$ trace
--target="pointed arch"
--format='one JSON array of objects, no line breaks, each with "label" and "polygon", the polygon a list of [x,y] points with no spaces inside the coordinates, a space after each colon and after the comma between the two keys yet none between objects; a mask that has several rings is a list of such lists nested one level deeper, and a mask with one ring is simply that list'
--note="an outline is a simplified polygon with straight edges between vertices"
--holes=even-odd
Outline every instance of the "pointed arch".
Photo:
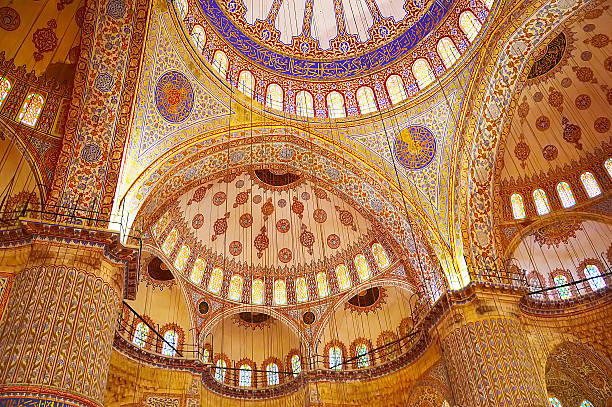
[{"label": "pointed arch", "polygon": [[286,305],[287,301],[286,292],[286,284],[284,279],[276,279],[274,282],[274,301],[276,305]]},{"label": "pointed arch", "polygon": [[228,293],[228,299],[235,301],[240,301],[242,293],[243,281],[242,277],[238,274],[234,274],[230,280],[229,288]]},{"label": "pointed arch", "polygon": [[31,93],[26,96],[17,117],[17,121],[31,127],[35,127],[38,120],[42,111],[45,101],[42,95],[35,93]]},{"label": "pointed arch", "polygon": [[576,202],[571,189],[567,182],[559,182],[556,187],[559,198],[564,208],[569,208],[575,205]]},{"label": "pointed arch", "polygon": [[206,263],[201,258],[197,258],[195,262],[189,277],[190,281],[196,285],[200,285],[204,275],[204,272],[206,268]]},{"label": "pointed arch", "polygon": [[546,194],[544,190],[539,188],[533,191],[533,198],[538,215],[544,215],[550,213],[550,206]]},{"label": "pointed arch", "polygon": [[363,254],[359,254],[355,256],[354,261],[357,272],[359,279],[363,282],[367,280],[371,277],[371,270],[365,256]]},{"label": "pointed arch", "polygon": [[298,277],[295,281],[295,285],[297,302],[303,302],[308,301],[308,290],[306,281],[305,277]]},{"label": "pointed arch", "polygon": [[220,292],[223,280],[223,273],[224,275],[223,269],[219,267],[216,267],[212,270],[208,286],[208,291],[214,294],[219,294]]},{"label": "pointed arch", "polygon": [[264,284],[262,280],[260,279],[256,279],[252,281],[251,296],[251,301],[253,304],[257,304],[259,305],[263,304],[264,300]]},{"label": "pointed arch", "polygon": [[525,213],[525,209],[522,195],[518,194],[519,193],[515,193],[511,195],[511,204],[513,216],[514,219],[524,219],[526,215]]},{"label": "pointed arch", "polygon": [[597,181],[594,176],[591,172],[587,171],[580,175],[580,179],[587,195],[591,198],[601,195],[602,192]]},{"label": "pointed arch", "polygon": [[339,290],[345,290],[351,287],[352,284],[349,275],[347,267],[343,264],[340,264],[335,267],[335,269],[338,285]]},{"label": "pointed arch", "polygon": [[322,272],[317,273],[316,278],[319,297],[323,298],[329,295],[329,287],[327,278],[327,274],[325,272],[321,271]]}]

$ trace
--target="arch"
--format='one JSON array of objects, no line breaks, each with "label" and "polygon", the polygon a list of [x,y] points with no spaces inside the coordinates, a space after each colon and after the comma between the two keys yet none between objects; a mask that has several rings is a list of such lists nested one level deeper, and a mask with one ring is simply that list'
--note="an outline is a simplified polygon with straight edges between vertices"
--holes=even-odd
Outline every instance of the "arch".
[{"label": "arch", "polygon": [[325,272],[321,271],[322,272],[317,273],[316,278],[319,297],[323,298],[329,295],[329,287],[327,278],[327,274]]},{"label": "arch", "polygon": [[361,282],[368,280],[371,276],[371,270],[367,261],[363,254],[359,254],[355,256],[354,261],[358,276]]},{"label": "arch", "polygon": [[161,248],[162,252],[168,256],[173,250],[176,243],[178,239],[178,232],[176,229],[172,229],[164,241],[164,242]]},{"label": "arch", "polygon": [[163,214],[154,225],[152,229],[152,234],[157,237],[161,236],[163,231],[164,231],[169,224],[171,219],[171,215],[169,211]]},{"label": "arch", "polygon": [[575,205],[576,201],[573,195],[570,185],[566,182],[559,182],[556,187],[559,198],[564,208],[569,208]]},{"label": "arch", "polygon": [[533,191],[533,198],[538,215],[544,215],[550,213],[550,206],[546,194],[544,190],[540,188]]},{"label": "arch", "polygon": [[339,290],[345,290],[351,287],[352,284],[349,275],[347,267],[343,264],[340,264],[335,267],[335,269],[338,285]]},{"label": "arch", "polygon": [[31,127],[35,127],[38,120],[42,111],[43,107],[45,103],[43,96],[37,93],[29,93],[26,97],[19,112],[17,116],[17,121]]},{"label": "arch", "polygon": [[592,290],[593,291],[597,291],[606,287],[606,283],[604,279],[601,275],[601,272],[598,266],[594,264],[586,264],[584,268],[584,273]]},{"label": "arch", "polygon": [[178,271],[182,271],[184,268],[189,258],[190,254],[190,249],[188,245],[185,244],[181,246],[181,247],[174,262],[174,266]]},{"label": "arch", "polygon": [[357,358],[357,367],[360,368],[365,368],[370,366],[369,351],[368,346],[364,343],[359,343],[355,348],[355,355]]},{"label": "arch", "polygon": [[376,242],[371,245],[372,253],[375,261],[380,270],[384,270],[390,265],[390,261],[386,251],[380,243]]},{"label": "arch", "polygon": [[240,301],[242,294],[243,280],[241,276],[235,273],[230,280],[229,288],[228,293],[228,299],[235,301]]},{"label": "arch", "polygon": [[446,68],[448,69],[459,59],[461,55],[457,49],[454,43],[450,37],[442,37],[438,42],[436,48],[437,48],[437,52],[443,63]]},{"label": "arch", "polygon": [[334,345],[329,348],[328,353],[328,368],[334,370],[342,370],[343,366],[343,352],[340,346]]},{"label": "arch", "polygon": [[593,198],[597,196],[601,195],[602,192],[596,179],[592,173],[588,171],[586,171],[579,176],[585,191],[589,197],[589,198]]},{"label": "arch", "polygon": [[284,95],[283,90],[280,85],[274,83],[268,84],[266,95],[266,106],[279,111],[283,111],[284,106],[283,101]]},{"label": "arch", "polygon": [[227,73],[229,65],[228,59],[226,54],[222,50],[217,50],[214,55],[212,63],[212,67],[218,74],[221,78],[226,79],[227,77]]},{"label": "arch", "polygon": [[247,96],[253,98],[253,92],[255,88],[255,79],[252,73],[247,70],[242,70],[239,75],[238,86],[238,90]]},{"label": "arch", "polygon": [[223,280],[223,276],[224,272],[221,267],[214,267],[211,273],[208,285],[208,291],[214,294],[218,294],[220,293]]},{"label": "arch", "polygon": [[[604,163],[604,167],[606,170],[610,178],[612,178],[612,158],[607,158]],[[0,101],[0,105],[1,107],[1,103]]]},{"label": "arch", "polygon": [[301,373],[302,369],[302,365],[301,358],[298,352],[294,351],[289,353],[289,360],[292,372],[294,377],[296,377]]},{"label": "arch", "polygon": [[188,12],[188,5],[187,0],[175,0],[174,2],[176,9],[177,14],[180,20],[184,19]]},{"label": "arch", "polygon": [[563,286],[571,283],[565,275],[560,273],[553,274],[553,281],[557,289],[557,293],[558,297],[562,300],[566,300],[571,298],[571,292],[569,286]]},{"label": "arch", "polygon": [[296,298],[298,303],[308,301],[309,297],[308,296],[308,289],[305,277],[298,277],[295,281]]},{"label": "arch", "polygon": [[162,354],[166,356],[175,356],[178,345],[178,333],[173,329],[168,329],[163,335],[164,341],[162,347]]},{"label": "arch", "polygon": [[525,209],[524,205],[523,198],[520,194],[516,193],[515,193],[511,195],[511,203],[512,211],[514,219],[524,219],[526,215],[525,214]]},{"label": "arch", "polygon": [[284,279],[276,279],[274,282],[274,303],[277,305],[286,305],[287,301],[286,292],[286,283]]},{"label": "arch", "polygon": [[357,90],[356,95],[357,100],[358,104],[361,114],[366,114],[374,112],[378,110],[375,98],[374,92],[371,87],[366,86],[362,86]]},{"label": "arch", "polygon": [[239,373],[238,386],[241,387],[251,387],[252,385],[252,371],[253,369],[251,365],[246,363],[244,363],[239,366]]},{"label": "arch", "polygon": [[297,93],[296,98],[296,114],[301,116],[314,118],[314,101],[312,95],[307,91],[304,90]]},{"label": "arch", "polygon": [[555,397],[549,397],[548,401],[550,407],[562,407],[562,405],[560,401]]},{"label": "arch", "polygon": [[327,101],[328,116],[331,118],[341,118],[346,117],[346,114],[344,98],[338,91],[333,91],[328,94],[326,99]]},{"label": "arch", "polygon": [[280,384],[280,380],[279,369],[278,365],[276,363],[272,362],[267,365],[266,368],[267,384],[270,386],[275,386]]},{"label": "arch", "polygon": [[144,348],[148,338],[149,330],[148,326],[143,322],[139,322],[136,327],[133,338],[132,343],[136,346],[140,348]]},{"label": "arch", "polygon": [[228,363],[227,362],[224,358],[219,357],[215,364],[216,368],[215,367],[214,377],[218,382],[223,383],[225,382]]},{"label": "arch", "polygon": [[252,281],[251,296],[251,301],[253,304],[257,304],[259,305],[263,304],[264,300],[264,283],[262,279],[255,279]]},{"label": "arch", "polygon": [[10,91],[12,87],[12,85],[8,78],[4,77],[0,77],[0,110],[2,107],[4,102],[7,98]]},{"label": "arch", "polygon": [[419,89],[423,90],[433,82],[437,79],[436,78],[428,61],[424,58],[420,58],[415,60],[412,66],[412,72],[418,85]]},{"label": "arch", "polygon": [[390,98],[392,104],[394,105],[399,103],[407,99],[407,94],[405,86],[403,81],[400,76],[395,74],[388,77],[386,81],[386,88]]},{"label": "arch", "polygon": [[206,36],[204,30],[202,26],[198,24],[196,24],[193,28],[191,34],[191,39],[196,49],[201,53],[202,53],[206,43]]},{"label": "arch", "polygon": [[190,281],[196,285],[200,285],[202,281],[206,267],[206,263],[201,258],[197,258],[195,262],[189,277]]},{"label": "arch", "polygon": [[470,42],[473,42],[482,28],[482,25],[478,19],[474,15],[470,10],[465,10],[459,17],[459,26],[462,31],[466,36]]}]

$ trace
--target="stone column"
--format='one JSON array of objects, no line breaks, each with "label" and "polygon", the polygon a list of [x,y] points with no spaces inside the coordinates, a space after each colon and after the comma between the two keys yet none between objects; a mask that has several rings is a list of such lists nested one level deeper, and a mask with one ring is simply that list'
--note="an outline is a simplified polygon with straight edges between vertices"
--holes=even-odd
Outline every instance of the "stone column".
[{"label": "stone column", "polygon": [[506,296],[500,301],[499,293],[493,293],[491,288],[481,287],[472,291],[469,299],[457,301],[445,315],[440,327],[442,353],[447,367],[456,405],[463,407],[508,406],[543,407],[548,406],[544,379],[536,367],[534,356],[535,351],[527,339],[518,316],[518,301],[521,297],[513,295]]},{"label": "stone column", "polygon": [[[37,405],[40,400],[58,401],[54,406],[102,406],[117,316],[122,299],[126,264],[112,255],[110,247],[99,242],[76,242],[71,239],[41,239],[39,235],[31,242],[18,248],[4,249],[9,255],[0,257],[12,259],[19,257],[24,259],[21,269],[17,269],[4,316],[0,324],[0,406],[17,405]],[[26,252],[25,256],[12,256],[16,251]]]}]

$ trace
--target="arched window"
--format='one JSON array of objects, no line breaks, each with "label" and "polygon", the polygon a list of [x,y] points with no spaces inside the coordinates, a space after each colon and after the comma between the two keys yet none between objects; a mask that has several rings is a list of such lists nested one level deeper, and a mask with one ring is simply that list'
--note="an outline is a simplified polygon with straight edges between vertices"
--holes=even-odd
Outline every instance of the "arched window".
[{"label": "arched window", "polygon": [[361,281],[365,281],[371,277],[371,271],[368,262],[363,254],[359,254],[355,256],[354,260],[358,275]]},{"label": "arched window", "polygon": [[280,279],[276,279],[274,283],[274,301],[276,305],[285,305],[286,303],[286,285],[285,280]]},{"label": "arched window", "polygon": [[460,54],[453,42],[451,38],[447,37],[443,37],[438,41],[437,46],[437,52],[442,61],[447,69],[451,67],[459,58]]},{"label": "arched window", "polygon": [[169,255],[172,251],[177,241],[178,237],[178,233],[176,229],[173,229],[168,235],[165,240],[162,246],[162,251],[167,255]]},{"label": "arched window", "polygon": [[177,270],[182,271],[186,264],[190,254],[190,248],[186,245],[182,245],[176,258],[174,262],[174,265]]},{"label": "arched window", "polygon": [[553,280],[557,288],[557,292],[559,296],[560,299],[565,300],[570,298],[571,296],[570,289],[569,291],[569,286],[564,286],[569,283],[566,276],[559,274],[553,277]]},{"label": "arched window", "polygon": [[357,367],[360,368],[364,368],[369,366],[370,364],[368,350],[367,345],[366,345],[362,343],[358,345],[357,345],[355,349],[356,350],[357,362]]},{"label": "arched window", "polygon": [[562,405],[560,401],[555,397],[549,397],[549,401],[550,407],[562,407]]},{"label": "arched window", "polygon": [[335,370],[341,370],[342,368],[342,350],[337,346],[332,346],[329,350],[329,368]]},{"label": "arched window", "polygon": [[204,48],[206,42],[206,38],[205,33],[203,27],[199,25],[195,25],[192,31],[191,35],[191,39],[196,49],[200,52],[202,52]]},{"label": "arched window", "polygon": [[216,267],[212,270],[208,286],[208,290],[212,293],[215,294],[219,294],[220,292],[223,279],[223,269],[219,267]]},{"label": "arched window", "polygon": [[187,0],[175,0],[176,9],[179,16],[181,20],[184,19],[187,13],[188,9]]},{"label": "arched window", "polygon": [[296,96],[296,114],[301,116],[308,117],[314,117],[314,103],[312,95],[306,91],[299,91]]},{"label": "arched window", "polygon": [[241,71],[239,77],[238,86],[238,90],[244,94],[249,97],[253,97],[253,91],[255,87],[255,81],[254,77],[250,71]]},{"label": "arched window", "polygon": [[7,78],[3,77],[0,77],[0,108],[1,108],[8,95],[10,91],[12,86],[10,82]]},{"label": "arched window", "polygon": [[259,304],[259,305],[263,304],[264,296],[264,284],[262,280],[260,279],[256,279],[252,281],[252,285],[251,302],[254,304]]},{"label": "arched window", "polygon": [[327,102],[328,114],[330,118],[342,118],[346,116],[345,106],[343,97],[340,93],[336,91],[331,91],[327,96]]},{"label": "arched window", "polygon": [[208,363],[210,356],[210,351],[207,349],[209,348],[204,347],[202,351],[201,359],[204,363]]},{"label": "arched window", "polygon": [[574,206],[576,202],[570,187],[567,182],[561,182],[557,184],[557,192],[563,207],[568,208]]},{"label": "arched window", "polygon": [[168,356],[175,356],[177,346],[178,342],[178,334],[173,330],[169,330],[164,333],[164,342],[162,348],[162,354]]},{"label": "arched window", "polygon": [[493,1],[495,0],[484,0],[485,5],[489,11],[490,10],[491,10],[493,5]]},{"label": "arched window", "polygon": [[248,364],[244,364],[240,366],[239,381],[239,386],[242,387],[249,387],[251,386],[252,378],[252,368]]},{"label": "arched window", "polygon": [[380,243],[374,243],[371,247],[374,258],[379,268],[382,270],[389,266],[390,262],[386,251]]},{"label": "arched window", "polygon": [[267,377],[267,381],[268,385],[272,386],[280,384],[279,383],[279,369],[277,364],[275,363],[271,363],[267,365],[266,369]]},{"label": "arched window", "polygon": [[594,176],[591,172],[586,172],[580,175],[580,179],[587,194],[591,198],[595,197],[601,194],[601,190]]},{"label": "arched window", "polygon": [[351,286],[351,282],[348,271],[347,267],[343,264],[340,264],[336,266],[335,270],[337,278],[338,284],[340,290],[344,290],[350,288]]},{"label": "arched window", "polygon": [[139,322],[136,327],[134,334],[133,341],[132,341],[134,345],[140,348],[142,348],[145,346],[147,338],[149,333],[149,329],[144,322]]},{"label": "arched window", "polygon": [[435,80],[435,76],[432,70],[428,61],[423,58],[419,58],[413,63],[412,67],[412,71],[415,78],[417,82],[419,89],[424,89],[431,83]]},{"label": "arched window", "polygon": [[470,42],[473,42],[476,37],[481,29],[481,24],[471,11],[464,11],[459,18],[459,24],[460,28],[467,37]]},{"label": "arched window", "polygon": [[327,278],[327,276],[325,272],[319,272],[316,276],[317,285],[318,293],[321,298],[325,297],[330,294],[329,293],[329,288]]},{"label": "arched window", "polygon": [[170,212],[166,212],[162,217],[160,217],[153,227],[152,232],[155,236],[159,237],[163,231],[168,225],[170,221]]},{"label": "arched window", "polygon": [[300,357],[298,354],[294,354],[291,358],[291,366],[294,378],[295,377],[296,377],[300,374],[301,370],[301,362]]},{"label": "arched window", "polygon": [[224,383],[225,379],[227,363],[222,359],[219,359],[216,364],[215,374],[215,378],[218,382],[223,383]]},{"label": "arched window", "polygon": [[308,291],[306,281],[307,280],[303,277],[298,277],[295,281],[296,294],[298,303],[299,302],[303,302],[308,301]]},{"label": "arched window", "polygon": [[533,197],[535,204],[537,213],[540,215],[544,215],[550,213],[550,207],[547,198],[546,193],[541,189],[536,189],[533,193]]},{"label": "arched window", "polygon": [[25,99],[22,106],[17,118],[18,121],[29,126],[34,127],[42,111],[43,106],[45,102],[44,98],[39,94],[34,93],[30,93]]},{"label": "arched window", "polygon": [[[609,176],[612,178],[612,158],[608,158],[604,163],[604,166],[607,171]],[[1,101],[0,104],[1,106]]]},{"label": "arched window", "polygon": [[525,212],[523,199],[521,195],[517,193],[515,193],[511,195],[511,205],[514,219],[524,219],[525,217]]},{"label": "arched window", "polygon": [[203,278],[204,273],[206,266],[205,262],[200,258],[198,258],[195,262],[189,278],[191,279],[189,280],[198,286],[201,282]]},{"label": "arched window", "polygon": [[356,95],[359,107],[361,114],[366,114],[371,113],[377,111],[377,106],[374,93],[371,88],[366,86],[362,86],[357,90]]},{"label": "arched window", "polygon": [[228,296],[230,300],[236,301],[240,301],[241,296],[242,292],[243,280],[241,276],[236,274],[234,275],[233,275],[230,281],[229,290],[229,294]]},{"label": "arched window", "polygon": [[212,64],[213,69],[225,80],[227,76],[228,65],[229,65],[227,56],[223,51],[217,50],[214,55],[213,59]]},{"label": "arched window", "polygon": [[587,400],[583,400],[580,406],[581,407],[594,407],[594,406],[591,402]]},{"label": "arched window", "polygon": [[403,80],[401,78],[399,75],[391,75],[386,81],[386,85],[387,91],[391,100],[392,104],[397,104],[401,102],[407,98],[407,95]]},{"label": "arched window", "polygon": [[605,288],[606,286],[605,280],[601,277],[601,273],[599,269],[596,265],[590,264],[585,266],[584,272],[587,279],[592,290],[595,291]]},{"label": "arched window", "polygon": [[267,89],[266,98],[266,106],[273,109],[281,111],[283,110],[283,92],[282,88],[277,84],[273,83],[268,85]]}]

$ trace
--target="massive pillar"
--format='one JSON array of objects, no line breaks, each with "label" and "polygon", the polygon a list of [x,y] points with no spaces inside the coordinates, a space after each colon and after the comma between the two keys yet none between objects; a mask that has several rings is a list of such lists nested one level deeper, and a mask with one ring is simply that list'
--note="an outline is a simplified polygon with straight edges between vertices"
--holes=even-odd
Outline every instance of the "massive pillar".
[{"label": "massive pillar", "polygon": [[[94,232],[77,240],[75,236],[83,233],[82,229],[59,230],[65,236],[30,234],[0,255],[0,266],[11,263],[15,274],[7,306],[0,324],[0,406],[19,405],[37,405],[42,400],[59,402],[54,406],[102,406],[112,344],[119,307],[123,298],[126,272],[130,269],[130,251],[117,245],[118,237],[104,232]],[[65,237],[71,230],[72,238]]]},{"label": "massive pillar", "polygon": [[495,288],[469,286],[456,300],[439,325],[443,357],[447,367],[456,405],[464,407],[506,406],[543,407],[548,406],[544,379],[541,372],[536,367],[533,348],[527,339],[519,318],[518,305],[520,295],[496,292]]}]

